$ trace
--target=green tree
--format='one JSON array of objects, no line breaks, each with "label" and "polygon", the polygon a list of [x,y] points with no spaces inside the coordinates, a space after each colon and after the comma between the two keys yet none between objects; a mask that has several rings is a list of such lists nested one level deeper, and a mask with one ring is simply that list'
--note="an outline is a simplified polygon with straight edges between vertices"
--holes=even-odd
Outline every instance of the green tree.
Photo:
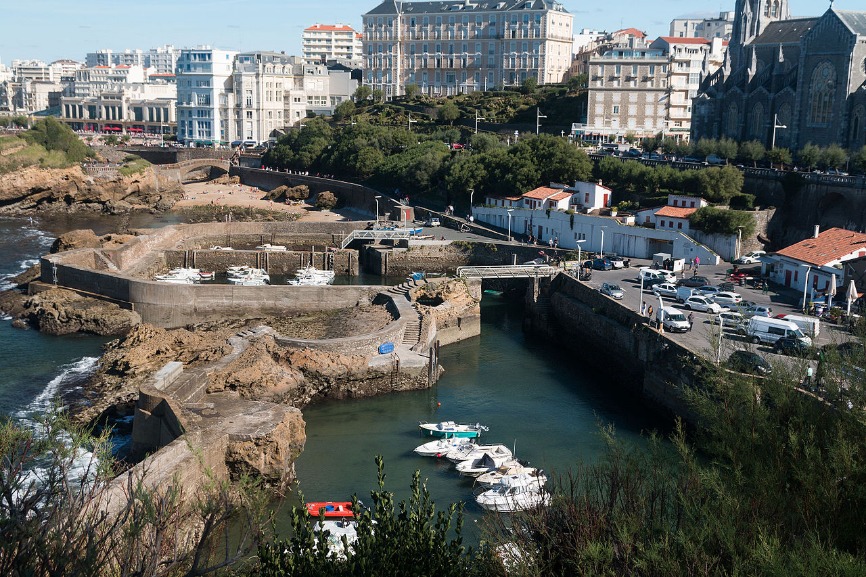
[{"label": "green tree", "polygon": [[637,139],[636,135],[632,132],[627,132],[624,138],[626,142],[630,145],[634,145],[634,144],[637,140]]},{"label": "green tree", "polygon": [[453,101],[449,100],[439,107],[437,112],[439,121],[443,123],[452,124],[460,117],[460,111],[456,104]]},{"label": "green tree", "polygon": [[356,103],[363,104],[369,100],[372,95],[372,89],[368,86],[364,85],[360,85],[353,94],[353,98]]},{"label": "green tree", "polygon": [[473,151],[477,153],[483,153],[493,149],[501,147],[502,143],[500,141],[495,135],[482,133],[471,135],[469,142]]},{"label": "green tree", "polygon": [[521,93],[528,95],[534,94],[538,88],[538,82],[536,78],[532,76],[529,76],[522,82],[521,87]]},{"label": "green tree", "polygon": [[345,100],[336,106],[334,110],[334,119],[339,122],[351,118],[354,114],[356,110],[356,106],[354,102],[350,100]]},{"label": "green tree", "polygon": [[781,169],[781,165],[791,164],[792,160],[792,156],[789,149],[777,147],[767,151],[767,156],[772,164],[779,164]]},{"label": "green tree", "polygon": [[373,103],[380,103],[384,102],[385,98],[384,91],[380,89],[375,89],[371,91],[370,97]]},{"label": "green tree", "polygon": [[853,171],[861,173],[861,174],[866,173],[866,145],[865,145],[851,155],[851,168]]},{"label": "green tree", "polygon": [[567,87],[570,92],[577,92],[586,89],[588,82],[588,76],[585,74],[580,74],[570,78],[567,82]]},{"label": "green tree", "polygon": [[751,236],[755,229],[755,222],[752,214],[748,212],[708,207],[702,207],[690,216],[690,226],[707,233],[728,234],[737,234],[738,229],[742,229],[742,235],[746,237]]},{"label": "green tree", "polygon": [[718,148],[718,143],[716,140],[707,138],[702,138],[694,145],[694,150],[696,155],[702,158],[705,158],[711,154],[715,154]]},{"label": "green tree", "polygon": [[[49,151],[60,151],[64,153],[69,162],[78,163],[93,155],[93,151],[83,143],[73,131],[65,124],[52,117],[48,117],[35,122],[31,129],[21,134],[22,138],[31,143],[39,144]],[[118,138],[114,137],[115,144]]]},{"label": "green tree", "polygon": [[763,159],[766,154],[766,150],[763,144],[755,139],[750,141],[742,142],[739,148],[739,158],[747,162],[751,162],[754,168],[757,166],[757,162]]},{"label": "green tree", "polygon": [[699,191],[701,196],[713,202],[728,202],[733,196],[741,193],[744,180],[743,173],[739,170],[732,166],[725,166],[720,168],[716,167],[707,168],[699,172]]},{"label": "green tree", "polygon": [[404,89],[406,98],[408,100],[413,100],[417,97],[420,92],[419,85],[412,83],[406,85]]},{"label": "green tree", "polygon": [[818,165],[821,160],[822,154],[822,150],[817,146],[808,141],[800,150],[798,153],[799,162],[804,165],[804,167],[811,171]]},{"label": "green tree", "polygon": [[823,150],[821,158],[822,165],[828,168],[840,168],[848,162],[848,156],[846,151],[837,144],[832,144]]},{"label": "green tree", "polygon": [[733,139],[727,138],[721,138],[718,142],[716,152],[716,154],[727,161],[728,161],[737,157],[738,149],[737,143]]}]

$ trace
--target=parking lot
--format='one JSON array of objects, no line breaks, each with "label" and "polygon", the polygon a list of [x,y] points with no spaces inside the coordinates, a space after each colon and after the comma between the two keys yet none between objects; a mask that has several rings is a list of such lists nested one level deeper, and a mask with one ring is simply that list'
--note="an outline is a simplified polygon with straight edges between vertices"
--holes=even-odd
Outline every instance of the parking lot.
[{"label": "parking lot", "polygon": [[[773,354],[769,345],[754,345],[743,336],[737,335],[733,329],[725,328],[719,345],[719,327],[709,321],[716,315],[693,311],[694,323],[691,331],[684,333],[669,333],[668,336],[697,353],[714,360],[720,357],[723,363],[733,351],[740,349],[752,350],[762,355],[773,364],[781,363],[791,366],[792,358]],[[638,268],[651,265],[650,261],[639,259],[631,259],[631,267],[606,271],[593,270],[592,279],[585,284],[597,289],[605,282],[618,284],[624,293],[621,304],[635,311],[640,311],[641,296]],[[749,285],[735,287],[744,300],[771,307],[773,316],[783,313],[800,314],[798,295],[793,291],[772,286],[767,294]],[[813,340],[816,346],[848,340],[848,332],[822,321],[819,337]],[[728,280],[727,271],[732,267],[728,262],[717,266],[701,265],[698,274],[707,278],[710,284],[716,286]],[[656,311],[660,305],[659,298],[653,294],[649,288],[645,288],[642,299]],[[679,308],[686,317],[690,313],[674,299],[664,298],[663,306]],[[686,270],[685,275],[691,275],[692,271]]]}]

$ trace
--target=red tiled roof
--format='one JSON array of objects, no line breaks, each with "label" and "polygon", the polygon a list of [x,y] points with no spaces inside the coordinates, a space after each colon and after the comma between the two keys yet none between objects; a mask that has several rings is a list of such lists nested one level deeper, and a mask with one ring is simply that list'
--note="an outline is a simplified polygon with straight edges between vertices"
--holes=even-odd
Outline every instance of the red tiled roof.
[{"label": "red tiled roof", "polygon": [[556,189],[549,187],[540,187],[523,194],[522,198],[545,200],[555,194],[561,191],[561,189]]},{"label": "red tiled roof", "polygon": [[668,206],[664,206],[654,213],[655,215],[665,217],[686,219],[699,209],[695,208],[691,208]]},{"label": "red tiled roof", "polygon": [[689,37],[677,37],[663,36],[658,38],[669,43],[670,44],[709,44],[712,42],[710,40],[705,38]]},{"label": "red tiled roof", "polygon": [[351,27],[347,25],[343,25],[337,26],[338,25],[315,24],[305,29],[305,31],[354,31]]},{"label": "red tiled roof", "polygon": [[635,28],[626,28],[628,29],[623,29],[613,32],[612,35],[629,35],[633,36],[637,38],[645,38],[646,35],[641,31]]},{"label": "red tiled roof", "polygon": [[556,202],[572,197],[572,193],[566,192],[560,192],[555,194],[547,199],[548,200]]},{"label": "red tiled roof", "polygon": [[831,228],[819,234],[817,238],[809,238],[779,250],[776,254],[817,266],[824,266],[845,256],[859,249],[866,251],[866,234],[859,233],[839,228]]}]

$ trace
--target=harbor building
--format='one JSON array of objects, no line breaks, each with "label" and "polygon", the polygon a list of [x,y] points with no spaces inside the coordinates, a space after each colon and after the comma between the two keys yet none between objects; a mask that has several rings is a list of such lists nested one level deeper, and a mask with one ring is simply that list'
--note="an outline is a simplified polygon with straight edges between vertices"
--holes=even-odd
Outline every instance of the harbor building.
[{"label": "harbor building", "polygon": [[517,87],[530,77],[540,84],[560,83],[565,80],[571,66],[573,17],[559,2],[547,0],[506,0],[497,2],[443,1],[421,2],[401,2],[387,0],[363,15],[364,84],[375,90],[381,90],[387,99],[404,95],[407,84],[417,85],[423,94],[444,96],[503,87]]}]

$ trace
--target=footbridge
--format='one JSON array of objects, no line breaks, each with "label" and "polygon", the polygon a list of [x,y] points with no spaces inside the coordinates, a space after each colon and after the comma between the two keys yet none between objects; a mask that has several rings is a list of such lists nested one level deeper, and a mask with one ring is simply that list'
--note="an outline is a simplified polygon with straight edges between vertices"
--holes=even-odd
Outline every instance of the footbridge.
[{"label": "footbridge", "polygon": [[200,159],[194,159],[172,164],[154,165],[153,168],[157,174],[176,181],[181,182],[187,174],[195,170],[209,167],[218,169],[225,173],[229,173],[230,161],[226,159],[212,158],[202,158]]},{"label": "footbridge", "polygon": [[503,265],[501,266],[463,266],[457,268],[457,276],[465,278],[497,279],[532,278],[555,275],[559,270],[555,267],[544,265]]},{"label": "footbridge", "polygon": [[374,241],[400,239],[408,239],[415,236],[413,232],[408,230],[355,230],[343,239],[341,245],[343,249],[350,245],[354,240],[372,240]]}]

